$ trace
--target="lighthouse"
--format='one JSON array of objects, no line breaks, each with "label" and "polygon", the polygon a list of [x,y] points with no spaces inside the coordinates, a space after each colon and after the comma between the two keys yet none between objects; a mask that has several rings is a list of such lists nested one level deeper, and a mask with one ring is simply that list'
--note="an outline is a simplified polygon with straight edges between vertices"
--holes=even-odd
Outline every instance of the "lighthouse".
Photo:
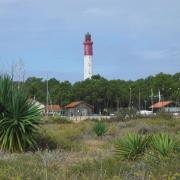
[{"label": "lighthouse", "polygon": [[85,39],[83,45],[84,43],[84,80],[89,78],[90,80],[91,78],[93,73],[92,71],[92,67],[93,51],[93,43],[91,39],[91,36],[88,32],[85,36]]}]

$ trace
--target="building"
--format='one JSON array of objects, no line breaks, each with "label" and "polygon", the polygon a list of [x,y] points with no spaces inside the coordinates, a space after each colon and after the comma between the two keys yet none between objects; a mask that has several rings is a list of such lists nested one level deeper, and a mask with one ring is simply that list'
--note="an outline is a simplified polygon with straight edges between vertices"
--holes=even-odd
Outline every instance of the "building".
[{"label": "building", "polygon": [[158,102],[154,104],[151,106],[150,107],[151,110],[152,108],[153,112],[157,112],[162,111],[162,110],[166,112],[170,112],[175,113],[176,112],[180,112],[180,108],[175,106],[177,105],[172,101],[162,101]]},{"label": "building", "polygon": [[65,114],[68,116],[89,116],[93,114],[93,106],[83,101],[75,101],[77,102],[72,102],[69,104],[65,106],[66,112]]},{"label": "building", "polygon": [[88,33],[85,35],[85,39],[83,45],[84,43],[84,80],[89,78],[90,80],[93,74],[93,61],[92,63],[93,57],[93,43],[91,39],[91,35]]},{"label": "building", "polygon": [[48,105],[48,109],[47,107],[48,111],[48,114],[53,115],[61,115],[62,107],[59,105]]},{"label": "building", "polygon": [[38,108],[42,114],[45,113],[45,105],[41,103],[40,102],[33,99],[29,99],[29,103],[30,102],[34,105],[38,107]]}]

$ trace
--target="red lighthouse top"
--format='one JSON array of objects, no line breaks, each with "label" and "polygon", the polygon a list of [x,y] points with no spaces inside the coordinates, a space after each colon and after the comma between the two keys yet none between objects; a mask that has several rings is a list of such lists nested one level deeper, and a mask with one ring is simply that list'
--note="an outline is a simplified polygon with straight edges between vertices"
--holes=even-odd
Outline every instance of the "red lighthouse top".
[{"label": "red lighthouse top", "polygon": [[85,39],[83,45],[84,43],[84,55],[87,55],[92,56],[93,54],[93,46],[92,48],[93,42],[91,40],[91,36],[88,32],[85,36]]}]

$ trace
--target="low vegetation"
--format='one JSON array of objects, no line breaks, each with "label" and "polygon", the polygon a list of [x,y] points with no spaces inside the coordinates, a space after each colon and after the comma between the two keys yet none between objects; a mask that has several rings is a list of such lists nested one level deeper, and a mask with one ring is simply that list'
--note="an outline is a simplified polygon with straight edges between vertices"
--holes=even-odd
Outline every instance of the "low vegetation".
[{"label": "low vegetation", "polygon": [[173,153],[177,150],[178,150],[179,146],[178,142],[170,135],[167,133],[162,133],[154,135],[153,135],[151,143],[152,144],[152,148],[160,155],[165,157]]},{"label": "low vegetation", "polygon": [[123,138],[119,140],[115,143],[115,154],[117,158],[131,160],[135,160],[139,155],[143,155],[146,149],[149,144],[150,140],[150,136],[144,136],[136,134],[127,134],[126,137]]},{"label": "low vegetation", "polygon": [[101,136],[105,135],[105,134],[107,131],[107,127],[105,123],[103,122],[97,122],[94,126],[94,128],[93,129],[97,136]]},{"label": "low vegetation", "polygon": [[[180,179],[180,171],[179,167],[180,161],[180,154],[179,147],[180,138],[178,128],[180,125],[180,119],[171,119],[170,121],[159,118],[154,119],[140,119],[126,120],[125,122],[117,121],[107,122],[104,120],[100,122],[88,120],[77,123],[66,123],[60,120],[54,121],[54,118],[49,118],[49,120],[42,121],[40,128],[39,135],[35,136],[38,143],[38,149],[32,152],[18,153],[0,152],[0,179],[53,179],[73,179],[122,179],[131,180],[148,179],[152,180],[156,179],[160,180],[169,179]],[[106,129],[99,139],[94,130],[96,126]]]}]

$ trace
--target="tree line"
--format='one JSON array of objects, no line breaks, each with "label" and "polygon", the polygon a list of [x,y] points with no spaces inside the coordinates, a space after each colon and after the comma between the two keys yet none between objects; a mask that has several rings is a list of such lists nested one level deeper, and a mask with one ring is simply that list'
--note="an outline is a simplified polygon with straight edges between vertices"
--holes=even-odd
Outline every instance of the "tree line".
[{"label": "tree line", "polygon": [[[161,100],[171,100],[175,102],[179,106],[180,80],[180,72],[173,75],[163,73],[159,73],[159,74],[142,79],[134,80],[136,81],[114,80],[108,80],[104,78],[99,75],[93,75],[92,79],[88,79],[84,81],[79,81],[72,84],[68,81],[61,82],[54,78],[48,79],[48,88],[50,100],[50,104],[58,104],[63,106],[73,101],[77,101],[81,100],[93,105],[96,113],[102,112],[105,110],[109,111],[112,110],[116,110],[123,107],[131,107],[139,109],[145,109],[149,107],[152,103],[152,98],[154,102],[158,102],[158,92],[161,92]],[[30,98],[34,98],[42,103],[46,104],[47,85],[47,81],[42,78],[33,77],[29,77],[24,83],[25,88]]]}]

